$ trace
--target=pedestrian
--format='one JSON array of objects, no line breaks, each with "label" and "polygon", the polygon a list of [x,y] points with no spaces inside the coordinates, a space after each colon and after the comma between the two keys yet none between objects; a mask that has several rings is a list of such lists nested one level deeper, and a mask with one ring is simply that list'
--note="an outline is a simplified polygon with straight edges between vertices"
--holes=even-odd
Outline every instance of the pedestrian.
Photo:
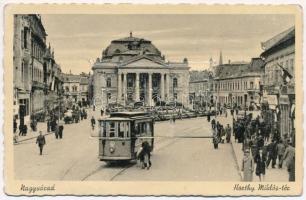
[{"label": "pedestrian", "polygon": [[22,136],[23,134],[23,125],[21,123],[19,126],[19,136]]},{"label": "pedestrian", "polygon": [[92,116],[91,121],[92,130],[94,130],[95,124],[95,120],[94,116]]},{"label": "pedestrian", "polygon": [[268,159],[266,163],[266,167],[268,168],[270,164],[270,163],[272,159],[272,168],[275,168],[277,155],[277,146],[276,141],[272,141],[267,147],[268,157]]},{"label": "pedestrian", "polygon": [[266,158],[265,154],[264,154],[262,149],[260,149],[258,153],[257,153],[255,158],[256,168],[256,172],[255,172],[258,177],[259,177],[259,181],[264,181],[265,172],[266,164]]},{"label": "pedestrian", "polygon": [[59,137],[61,140],[63,136],[63,132],[64,128],[63,124],[59,124]]},{"label": "pedestrian", "polygon": [[175,125],[176,118],[175,114],[174,116],[173,114],[173,122]]},{"label": "pedestrian", "polygon": [[229,125],[228,123],[225,131],[226,133],[226,139],[227,143],[229,143],[231,139],[231,127]]},{"label": "pedestrian", "polygon": [[103,108],[101,108],[101,112],[100,110],[101,114],[102,117],[104,113],[104,112]]},{"label": "pedestrian", "polygon": [[27,134],[27,128],[28,130],[27,125],[24,124],[22,130],[23,128],[22,135],[22,136],[26,136]]},{"label": "pedestrian", "polygon": [[294,155],[290,162],[287,169],[289,174],[289,182],[294,182],[295,180],[295,157]]},{"label": "pedestrian", "polygon": [[54,133],[55,133],[55,138],[58,139],[59,135],[59,125],[56,125]]},{"label": "pedestrian", "polygon": [[243,181],[246,182],[251,182],[253,181],[253,177],[254,165],[253,159],[250,155],[250,151],[248,150],[247,149],[244,153],[244,157],[242,161],[242,167],[241,171],[243,172]]},{"label": "pedestrian", "polygon": [[15,117],[13,119],[13,132],[15,135],[17,128],[17,121]]},{"label": "pedestrian", "polygon": [[47,121],[47,131],[49,134],[50,130],[50,123],[51,125],[50,120],[49,118]]},{"label": "pedestrian", "polygon": [[148,171],[149,169],[150,168],[152,164],[150,159],[151,155],[150,156],[151,152],[151,147],[147,141],[144,141],[142,144],[144,159],[144,168],[147,168]]},{"label": "pedestrian", "polygon": [[208,114],[207,117],[207,121],[210,122],[210,114]]},{"label": "pedestrian", "polygon": [[282,166],[283,156],[285,152],[286,147],[284,146],[286,145],[284,145],[282,140],[281,139],[277,145],[277,152],[278,162],[278,166],[281,170]]},{"label": "pedestrian", "polygon": [[213,141],[214,149],[218,149],[219,138],[216,132],[216,129],[213,134]]},{"label": "pedestrian", "polygon": [[95,111],[95,105],[93,105],[93,111]]},{"label": "pedestrian", "polygon": [[40,155],[42,155],[43,148],[46,143],[45,137],[42,135],[42,131],[39,131],[39,135],[36,140],[36,144],[38,144],[40,152]]},{"label": "pedestrian", "polygon": [[211,122],[212,129],[215,129],[216,122],[214,118]]},{"label": "pedestrian", "polygon": [[283,163],[284,161],[287,167],[288,168],[293,158],[294,156],[295,158],[295,149],[296,148],[292,147],[292,143],[290,142],[289,142],[285,144],[286,147],[283,158]]},{"label": "pedestrian", "polygon": [[231,116],[235,115],[234,114],[234,109],[231,109],[230,112],[231,112]]}]

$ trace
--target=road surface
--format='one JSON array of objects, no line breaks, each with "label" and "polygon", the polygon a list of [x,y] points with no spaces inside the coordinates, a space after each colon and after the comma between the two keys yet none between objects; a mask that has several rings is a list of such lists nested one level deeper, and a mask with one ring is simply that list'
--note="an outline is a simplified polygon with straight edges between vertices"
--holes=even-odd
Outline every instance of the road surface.
[{"label": "road surface", "polygon": [[[152,154],[152,166],[150,170],[142,169],[135,163],[125,164],[108,165],[104,162],[99,161],[98,156],[98,139],[90,136],[96,133],[91,130],[90,121],[91,114],[89,114],[89,118],[77,124],[64,125],[64,138],[61,140],[56,140],[53,134],[46,136],[46,143],[42,157],[39,154],[39,150],[34,140],[29,140],[14,146],[15,178],[21,180],[61,180],[98,181],[102,180],[117,181],[224,181],[240,181],[240,177],[234,157],[232,148],[230,144],[220,144],[218,150],[213,149],[212,141],[208,138],[158,138],[155,142],[155,148]],[[195,118],[193,119],[176,120],[175,125],[168,122],[157,122],[155,125],[155,136],[211,136],[210,125],[205,118]]]}]

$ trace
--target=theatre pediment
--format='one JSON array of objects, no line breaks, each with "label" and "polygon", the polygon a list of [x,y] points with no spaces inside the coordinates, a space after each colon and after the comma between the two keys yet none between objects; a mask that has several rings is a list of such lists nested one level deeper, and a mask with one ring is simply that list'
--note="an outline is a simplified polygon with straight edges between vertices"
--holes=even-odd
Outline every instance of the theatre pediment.
[{"label": "theatre pediment", "polygon": [[119,67],[124,68],[165,68],[166,66],[166,65],[159,62],[157,62],[153,60],[151,60],[147,58],[141,58],[143,59],[134,60],[136,61],[129,62],[125,64],[123,64]]}]

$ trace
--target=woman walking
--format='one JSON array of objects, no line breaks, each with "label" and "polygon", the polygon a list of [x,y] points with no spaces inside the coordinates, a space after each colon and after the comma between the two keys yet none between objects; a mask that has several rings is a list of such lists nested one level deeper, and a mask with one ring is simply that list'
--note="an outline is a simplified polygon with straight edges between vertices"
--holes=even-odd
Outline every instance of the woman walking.
[{"label": "woman walking", "polygon": [[263,153],[263,151],[264,150],[260,149],[258,154],[257,154],[255,158],[256,168],[256,174],[259,178],[259,181],[264,181],[265,172],[266,164],[265,165],[266,161],[266,157]]}]

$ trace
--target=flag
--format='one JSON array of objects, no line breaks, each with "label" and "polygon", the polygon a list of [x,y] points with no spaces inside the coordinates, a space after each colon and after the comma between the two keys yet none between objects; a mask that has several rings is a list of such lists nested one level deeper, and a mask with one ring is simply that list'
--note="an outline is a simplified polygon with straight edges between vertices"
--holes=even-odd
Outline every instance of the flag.
[{"label": "flag", "polygon": [[285,69],[280,64],[276,64],[282,69],[282,77],[285,84],[289,83],[293,76]]}]

